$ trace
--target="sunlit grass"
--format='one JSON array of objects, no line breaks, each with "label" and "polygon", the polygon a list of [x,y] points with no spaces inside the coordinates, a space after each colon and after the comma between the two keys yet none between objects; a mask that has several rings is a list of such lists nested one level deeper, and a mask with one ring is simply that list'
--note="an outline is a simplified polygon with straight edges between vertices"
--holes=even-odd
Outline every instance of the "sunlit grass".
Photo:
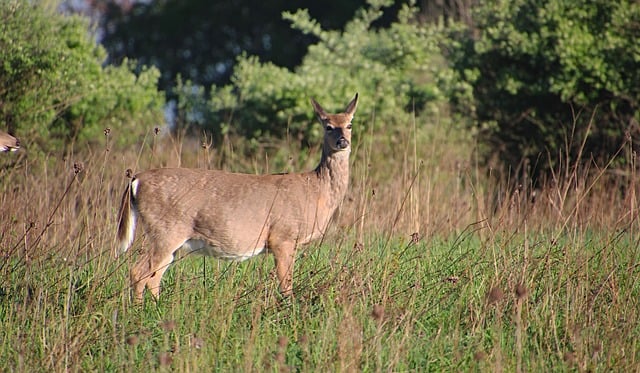
[{"label": "sunlit grass", "polygon": [[[201,149],[177,159],[171,143],[119,154],[107,148],[90,155],[43,159],[13,158],[2,182],[0,293],[0,370],[7,371],[424,371],[502,370],[507,371],[609,370],[622,371],[638,370],[640,300],[637,210],[634,193],[610,193],[611,184],[585,176],[564,194],[563,184],[540,191],[534,204],[525,193],[510,195],[502,205],[492,206],[490,184],[482,180],[483,173],[465,155],[464,138],[447,140],[446,132],[406,134],[383,146],[375,143],[375,134],[354,148],[351,190],[326,237],[299,252],[294,275],[295,298],[283,299],[278,292],[271,256],[261,256],[238,264],[194,256],[178,257],[166,273],[159,302],[147,297],[142,305],[131,302],[127,272],[141,250],[150,244],[141,233],[128,253],[114,260],[115,221],[126,168],[142,169],[167,164],[204,167],[218,164],[217,153]],[[263,169],[258,159],[223,166],[237,171]],[[286,150],[283,160],[264,158],[274,173],[287,166]],[[294,169],[308,168],[317,152],[312,149],[308,159]]]},{"label": "sunlit grass", "polygon": [[265,256],[242,263],[229,263],[195,257],[184,258],[173,265],[164,279],[164,291],[159,303],[147,298],[142,306],[129,303],[125,269],[105,256],[80,264],[59,262],[48,266],[20,264],[4,282],[2,303],[3,331],[1,359],[5,369],[29,370],[40,367],[55,369],[159,369],[166,365],[178,370],[219,369],[366,370],[454,370],[472,367],[515,369],[519,358],[525,370],[547,370],[560,368],[632,368],[636,365],[640,290],[637,279],[636,245],[617,236],[576,242],[565,237],[556,242],[543,238],[520,238],[507,247],[484,243],[466,233],[453,239],[433,242],[377,239],[372,245],[355,250],[346,243],[340,248],[327,243],[309,249],[298,262],[294,300],[280,298],[273,278],[271,257]]}]

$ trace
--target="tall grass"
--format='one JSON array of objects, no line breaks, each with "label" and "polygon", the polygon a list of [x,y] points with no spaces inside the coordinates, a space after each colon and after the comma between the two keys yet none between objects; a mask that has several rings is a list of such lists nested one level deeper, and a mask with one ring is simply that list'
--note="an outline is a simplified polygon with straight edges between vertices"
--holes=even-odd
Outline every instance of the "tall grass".
[{"label": "tall grass", "polygon": [[191,256],[179,257],[166,273],[159,302],[147,298],[142,306],[131,303],[127,273],[142,246],[149,244],[140,232],[132,250],[115,260],[113,256],[117,207],[126,179],[124,170],[176,165],[253,172],[297,171],[313,167],[319,156],[317,147],[302,153],[290,144],[250,160],[238,157],[230,143],[221,150],[163,138],[152,131],[141,148],[122,152],[110,148],[110,137],[123,134],[106,133],[103,148],[64,157],[31,158],[28,151],[2,160],[0,227],[0,320],[0,368],[4,371],[216,371],[452,371],[469,370],[524,371],[575,370],[630,371],[639,369],[640,302],[636,174],[631,168],[626,179],[610,178],[607,170],[586,170],[565,162],[556,179],[536,191],[526,185],[507,194],[488,181],[492,175],[474,164],[471,140],[443,125],[418,128],[411,125],[392,134],[360,133],[353,149],[352,186],[326,238],[299,252],[294,279],[295,299],[280,298],[270,255],[238,264]]}]

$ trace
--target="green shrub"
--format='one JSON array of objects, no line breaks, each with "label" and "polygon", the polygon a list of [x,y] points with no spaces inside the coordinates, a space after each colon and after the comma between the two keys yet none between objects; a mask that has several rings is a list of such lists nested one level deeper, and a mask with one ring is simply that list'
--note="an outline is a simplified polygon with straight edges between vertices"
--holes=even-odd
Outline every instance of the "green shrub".
[{"label": "green shrub", "polygon": [[[383,13],[388,1],[370,1],[369,7],[360,10],[343,31],[325,30],[303,10],[292,13],[284,13],[283,17],[303,33],[315,36],[319,42],[311,45],[301,65],[293,71],[268,63],[262,63],[255,57],[244,55],[238,59],[230,86],[212,87],[208,116],[214,125],[209,127],[216,134],[230,133],[252,139],[254,143],[272,137],[283,138],[287,130],[293,140],[316,142],[322,131],[316,124],[308,100],[313,96],[330,111],[339,111],[357,91],[362,97],[358,110],[358,117],[367,118],[366,122],[398,130],[405,130],[412,122],[411,117],[415,112],[419,115],[448,115],[447,99],[457,85],[453,71],[447,67],[440,49],[445,40],[444,28],[439,25],[427,25],[416,21],[417,8],[407,5],[399,13],[398,19],[388,28],[376,29],[372,25]],[[193,87],[184,85],[178,88],[184,92],[181,98],[196,101],[201,100]],[[197,120],[186,125],[202,126]],[[195,105],[179,104],[189,108]]]},{"label": "green shrub", "polygon": [[[28,2],[11,0],[0,3],[0,93],[0,127],[7,127],[29,142],[37,143],[41,149],[48,150],[93,139],[107,127],[127,133],[139,133],[138,128],[162,120],[163,94],[156,89],[159,73],[156,69],[143,68],[138,75],[133,73],[133,65],[127,62],[119,66],[102,66],[106,55],[103,48],[97,45],[90,35],[88,20],[81,17],[60,14],[43,2]],[[118,136],[123,141],[130,141],[132,136]]]},{"label": "green shrub", "polygon": [[[468,48],[455,54],[458,73],[473,83],[477,119],[481,128],[479,139],[485,161],[497,160],[500,165],[520,175],[544,176],[567,159],[574,163],[595,161],[603,165],[626,144],[629,135],[637,145],[640,135],[638,126],[640,90],[640,44],[638,38],[640,27],[640,3],[631,1],[525,0],[490,0],[478,6],[474,15],[477,37],[467,39],[460,44]],[[614,164],[625,165],[631,159],[622,157]]]}]

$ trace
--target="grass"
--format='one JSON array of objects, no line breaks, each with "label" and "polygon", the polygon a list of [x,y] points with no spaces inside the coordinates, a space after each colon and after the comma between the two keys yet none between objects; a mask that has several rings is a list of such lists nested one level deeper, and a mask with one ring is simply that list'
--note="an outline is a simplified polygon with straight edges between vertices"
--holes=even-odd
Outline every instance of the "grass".
[{"label": "grass", "polygon": [[[636,185],[630,178],[624,192],[600,173],[588,173],[574,168],[553,186],[537,191],[536,203],[531,203],[531,192],[524,190],[508,195],[502,206],[491,206],[495,195],[481,170],[469,162],[468,143],[446,131],[427,129],[423,132],[409,128],[384,144],[372,142],[382,137],[372,133],[354,147],[351,190],[325,239],[303,250],[298,257],[294,279],[295,299],[282,299],[278,293],[270,255],[237,264],[191,256],[178,258],[165,274],[160,302],[147,298],[141,306],[131,303],[127,273],[144,241],[140,234],[132,250],[116,260],[113,256],[117,206],[125,182],[124,169],[170,165],[208,167],[219,159],[215,149],[188,150],[155,140],[141,151],[118,153],[106,147],[89,154],[30,159],[25,152],[4,160],[0,218],[0,251],[4,258],[0,266],[0,371],[270,371],[634,371],[639,369],[640,299]],[[250,159],[222,165],[229,169],[278,171],[277,160]],[[307,158],[295,163],[295,169],[309,168],[317,159],[317,150],[312,150]]]}]

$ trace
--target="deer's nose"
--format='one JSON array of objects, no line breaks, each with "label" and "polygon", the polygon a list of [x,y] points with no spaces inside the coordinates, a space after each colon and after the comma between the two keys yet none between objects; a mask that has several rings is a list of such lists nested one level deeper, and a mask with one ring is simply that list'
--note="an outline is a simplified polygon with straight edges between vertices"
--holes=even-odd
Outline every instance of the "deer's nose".
[{"label": "deer's nose", "polygon": [[344,149],[348,147],[349,146],[349,142],[346,138],[342,137],[340,137],[337,142],[336,144],[338,149]]}]

